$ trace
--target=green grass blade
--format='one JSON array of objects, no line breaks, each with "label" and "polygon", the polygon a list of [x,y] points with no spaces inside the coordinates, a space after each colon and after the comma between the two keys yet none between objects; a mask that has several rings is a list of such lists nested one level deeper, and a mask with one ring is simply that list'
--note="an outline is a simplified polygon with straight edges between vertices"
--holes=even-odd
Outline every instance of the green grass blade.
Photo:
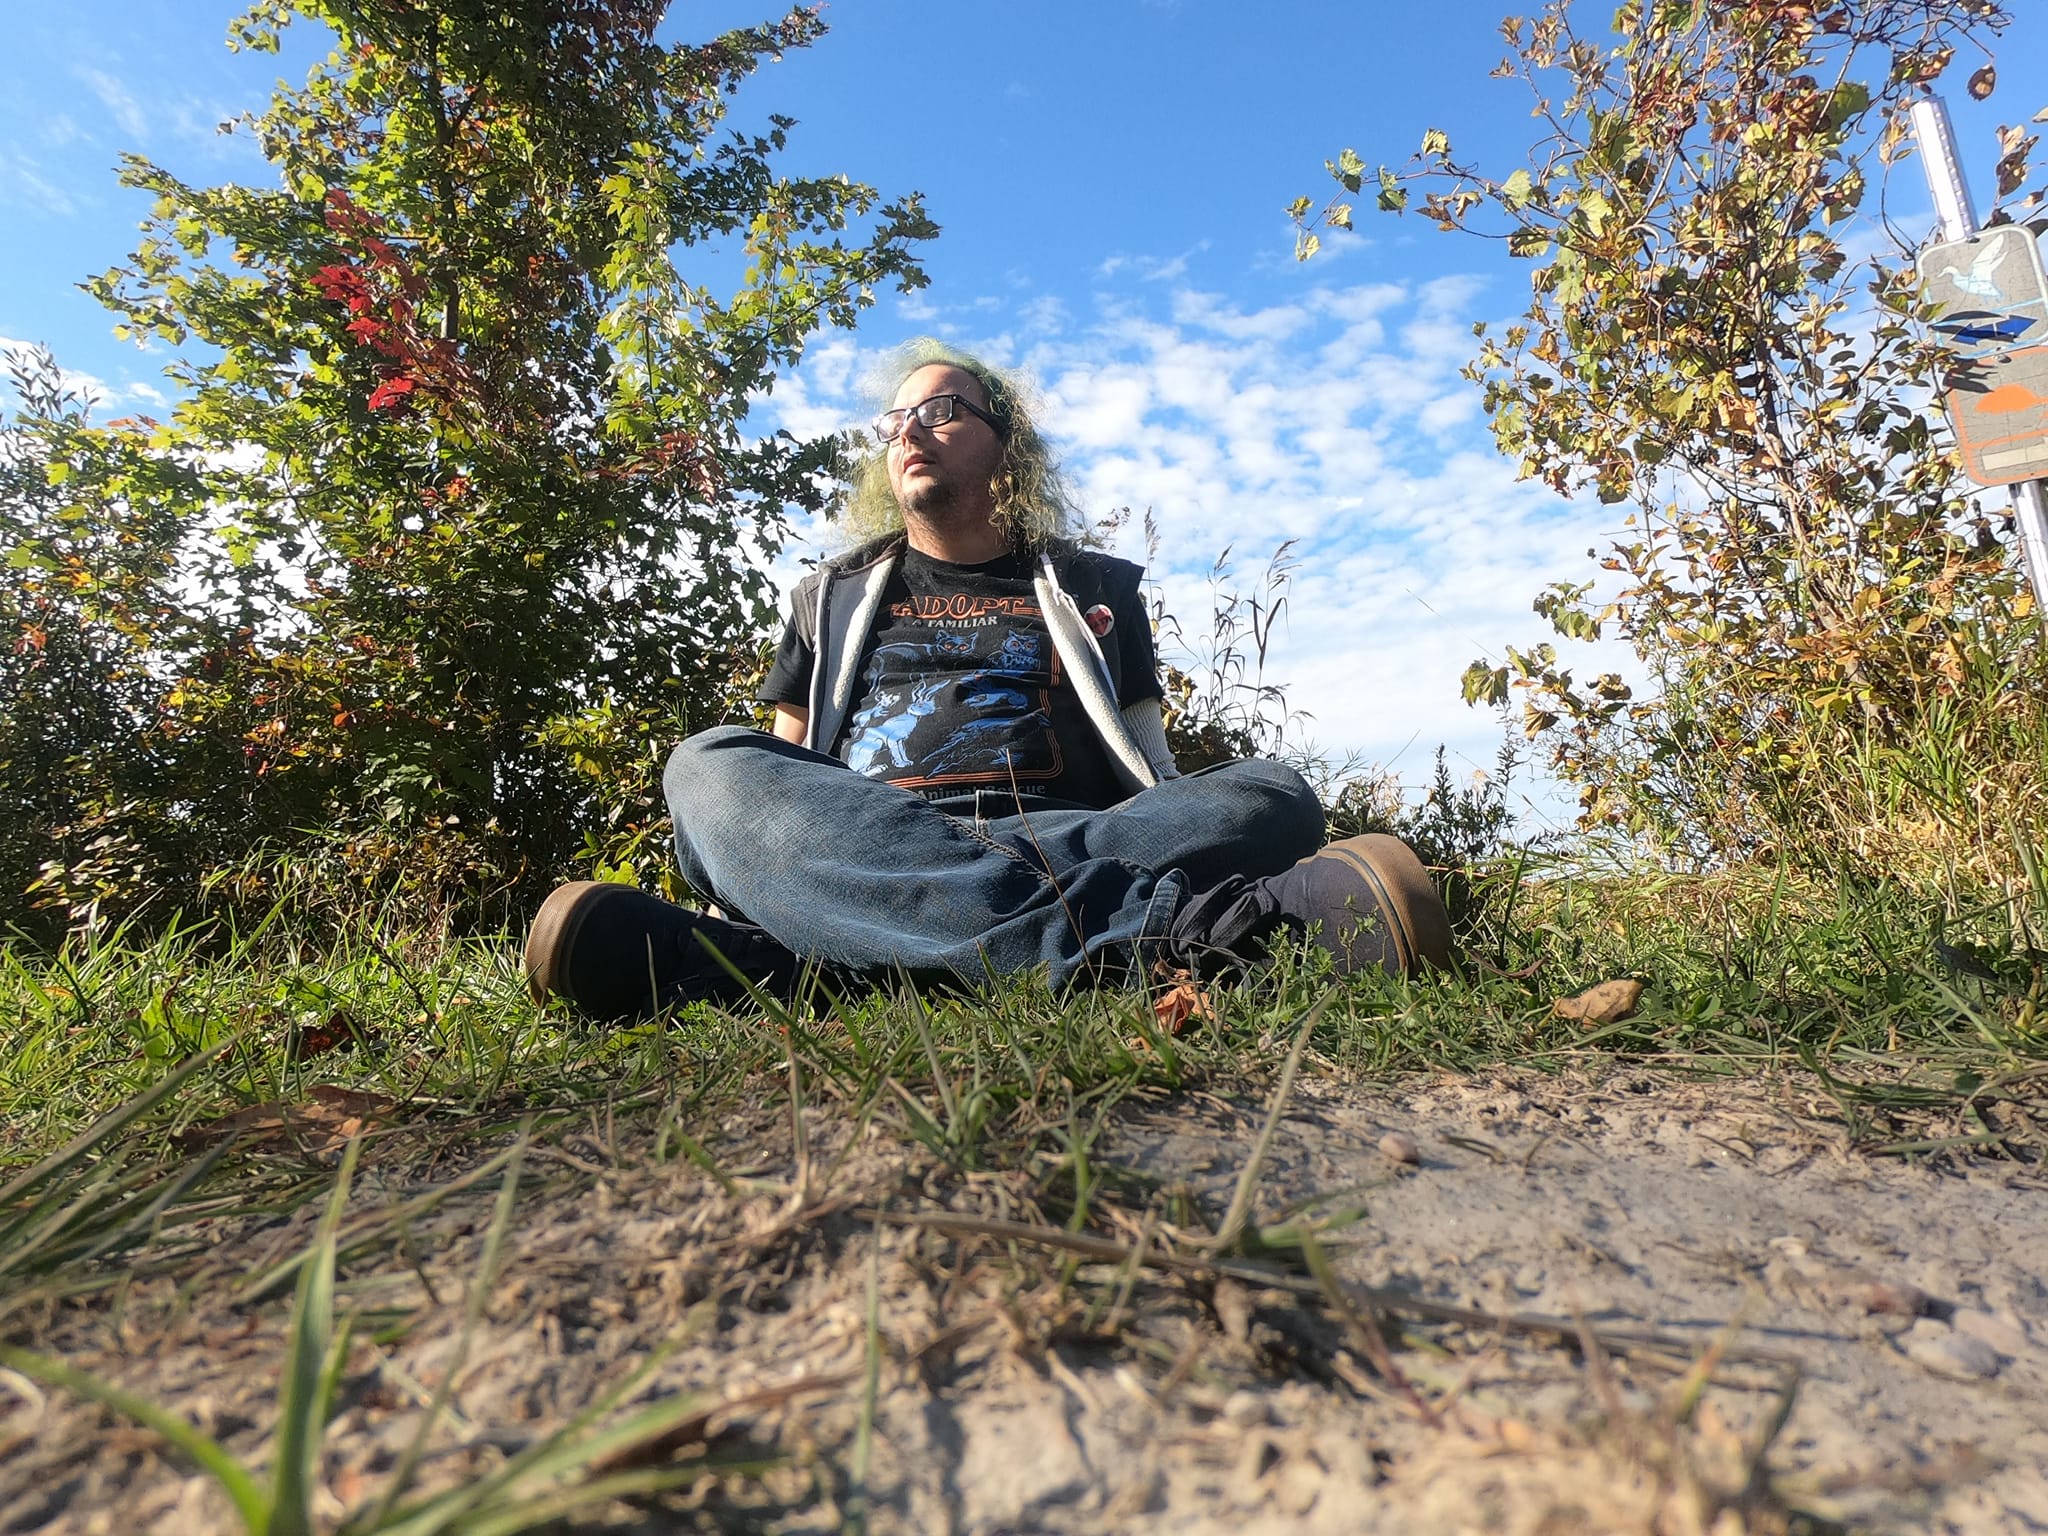
[{"label": "green grass blade", "polygon": [[121,1414],[148,1428],[177,1448],[219,1483],[230,1499],[248,1536],[270,1536],[269,1505],[253,1477],[216,1441],[167,1410],[65,1363],[0,1343],[0,1365],[49,1386],[60,1388]]},{"label": "green grass blade", "polygon": [[[57,1178],[110,1141],[181,1087],[193,1074],[242,1038],[239,1033],[187,1058],[148,1089],[96,1121],[72,1141],[0,1187],[0,1212],[9,1208],[31,1191]],[[0,1224],[0,1245],[7,1244],[16,1223]]]},{"label": "green grass blade", "polygon": [[456,1379],[466,1363],[470,1347],[498,1272],[504,1240],[510,1226],[524,1154],[530,1139],[532,1121],[529,1117],[510,1153],[490,1224],[487,1229],[474,1282],[470,1288],[464,1319],[454,1350],[418,1430],[402,1454],[384,1492],[368,1519],[368,1529],[378,1530],[409,1486],[425,1453],[429,1439],[447,1405]]},{"label": "green grass blade", "polygon": [[[117,1248],[124,1247],[139,1233],[153,1234],[160,1231],[164,1216],[178,1200],[204,1180],[233,1146],[233,1140],[223,1140],[179,1172],[154,1194],[140,1213],[109,1225],[103,1234],[75,1257],[80,1262],[98,1258]],[[132,1200],[121,1208],[126,1212]]]},{"label": "green grass blade", "polygon": [[1309,1011],[1286,1058],[1263,1125],[1238,1180],[1230,1205],[1209,1250],[1217,1254],[1230,1252],[1242,1242],[1248,1222],[1253,1195],[1280,1118],[1293,1087],[1309,1039],[1336,991],[1326,991]]},{"label": "green grass blade", "polygon": [[33,1205],[0,1233],[0,1278],[27,1268],[29,1263],[85,1214],[117,1200],[149,1175],[147,1169],[122,1170],[115,1161],[109,1161],[87,1172],[75,1183],[53,1189],[47,1197]]},{"label": "green grass blade", "polygon": [[880,1322],[880,1274],[881,1232],[879,1226],[873,1231],[868,1266],[862,1394],[849,1475],[850,1489],[846,1505],[845,1529],[854,1536],[864,1536],[868,1529],[869,1480],[882,1357]]},{"label": "green grass blade", "polygon": [[741,1463],[694,1461],[615,1472],[520,1499],[516,1507],[481,1509],[448,1528],[452,1536],[511,1536],[545,1527],[563,1529],[560,1523],[576,1511],[619,1499],[645,1499],[668,1490],[689,1486],[715,1470],[729,1477],[761,1471],[779,1463],[779,1459]]},{"label": "green grass blade", "polygon": [[[528,1478],[561,1465],[571,1465],[591,1459],[582,1436],[651,1376],[673,1353],[694,1338],[702,1326],[716,1316],[716,1297],[701,1301],[687,1313],[678,1332],[652,1350],[641,1363],[549,1435],[515,1455],[486,1476],[471,1483],[435,1494],[405,1509],[360,1526],[352,1522],[347,1529],[351,1536],[436,1536],[454,1528],[458,1519],[509,1496],[508,1492]],[[656,1407],[671,1405],[679,1400],[670,1397]]]},{"label": "green grass blade", "polygon": [[[366,1235],[408,1221],[434,1209],[455,1194],[485,1180],[505,1166],[517,1147],[498,1154],[469,1172],[374,1217],[367,1227],[358,1228],[343,1254],[367,1243]],[[243,1285],[233,1299],[236,1305],[246,1305],[262,1300],[296,1274],[309,1256],[309,1251],[296,1254],[282,1260]]]},{"label": "green grass blade", "polygon": [[329,1354],[333,1334],[334,1281],[338,1232],[362,1144],[360,1135],[349,1142],[327,1204],[321,1216],[307,1262],[300,1269],[280,1390],[282,1399],[273,1478],[273,1516],[268,1536],[312,1536],[312,1492],[317,1485],[317,1465],[326,1417],[325,1389],[331,1384]]}]

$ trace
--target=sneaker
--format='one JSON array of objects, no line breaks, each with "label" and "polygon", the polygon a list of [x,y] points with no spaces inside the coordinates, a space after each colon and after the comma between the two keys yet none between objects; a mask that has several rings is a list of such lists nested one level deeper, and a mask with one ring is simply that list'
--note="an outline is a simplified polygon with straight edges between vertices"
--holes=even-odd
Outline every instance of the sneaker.
[{"label": "sneaker", "polygon": [[803,966],[799,958],[760,929],[694,912],[624,884],[580,881],[556,888],[537,914],[523,952],[527,988],[538,1003],[559,995],[592,1019],[613,1020],[650,1014],[675,1004],[694,1001],[732,1002],[747,997],[747,989],[713,956],[712,947],[768,993],[790,996]]},{"label": "sneaker", "polygon": [[1334,842],[1283,872],[1255,881],[1235,880],[1196,897],[1177,913],[1168,937],[1168,948],[1204,974],[1258,958],[1282,929],[1305,934],[1332,956],[1339,975],[1373,967],[1401,976],[1449,966],[1453,948],[1448,913],[1425,867],[1406,844],[1386,834],[1365,834]]}]

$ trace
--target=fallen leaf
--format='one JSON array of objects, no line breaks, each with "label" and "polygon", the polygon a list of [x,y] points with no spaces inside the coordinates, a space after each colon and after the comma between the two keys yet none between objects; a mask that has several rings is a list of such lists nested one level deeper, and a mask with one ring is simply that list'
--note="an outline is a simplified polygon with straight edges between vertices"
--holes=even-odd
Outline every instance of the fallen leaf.
[{"label": "fallen leaf", "polygon": [[188,1128],[178,1138],[186,1148],[204,1147],[225,1138],[238,1135],[256,1142],[289,1142],[310,1155],[325,1156],[337,1153],[370,1122],[392,1119],[399,1102],[384,1095],[317,1083],[308,1090],[308,1102],[267,1101]]},{"label": "fallen leaf", "polygon": [[287,1032],[284,1050],[288,1061],[301,1061],[337,1050],[351,1050],[360,1042],[374,1047],[378,1032],[357,1025],[346,1009],[337,1009],[323,1022],[305,1025],[294,1024]]},{"label": "fallen leaf", "polygon": [[1586,1027],[1614,1022],[1633,1015],[1644,988],[1643,982],[1632,979],[1616,979],[1599,983],[1571,997],[1557,999],[1552,1006],[1557,1017],[1575,1021]]},{"label": "fallen leaf", "polygon": [[1191,1019],[1213,1021],[1216,1016],[1206,991],[1197,986],[1192,977],[1184,977],[1154,1002],[1155,1020],[1169,1035],[1179,1036]]}]

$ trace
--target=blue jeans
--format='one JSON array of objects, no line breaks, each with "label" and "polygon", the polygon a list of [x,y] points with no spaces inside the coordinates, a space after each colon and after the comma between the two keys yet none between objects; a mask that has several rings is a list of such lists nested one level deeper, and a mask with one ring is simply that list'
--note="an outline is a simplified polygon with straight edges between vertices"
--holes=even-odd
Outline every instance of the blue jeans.
[{"label": "blue jeans", "polygon": [[1106,810],[971,794],[938,803],[851,770],[839,760],[749,729],[719,726],[692,736],[672,753],[663,779],[682,873],[692,887],[802,956],[854,971],[976,981],[1045,966],[1056,989],[1082,978],[1110,978],[1148,966],[1187,899],[1235,877],[1276,874],[1323,845],[1322,806],[1299,773],[1258,759],[1228,763],[1156,785]]}]

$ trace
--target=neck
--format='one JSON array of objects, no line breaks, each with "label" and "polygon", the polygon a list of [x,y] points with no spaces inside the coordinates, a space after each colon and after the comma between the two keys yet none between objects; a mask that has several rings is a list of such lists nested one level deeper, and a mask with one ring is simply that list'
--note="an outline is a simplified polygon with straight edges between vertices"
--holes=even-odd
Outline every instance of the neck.
[{"label": "neck", "polygon": [[940,523],[906,513],[905,530],[910,547],[932,558],[955,564],[980,564],[1010,552],[1010,538],[989,518]]}]

